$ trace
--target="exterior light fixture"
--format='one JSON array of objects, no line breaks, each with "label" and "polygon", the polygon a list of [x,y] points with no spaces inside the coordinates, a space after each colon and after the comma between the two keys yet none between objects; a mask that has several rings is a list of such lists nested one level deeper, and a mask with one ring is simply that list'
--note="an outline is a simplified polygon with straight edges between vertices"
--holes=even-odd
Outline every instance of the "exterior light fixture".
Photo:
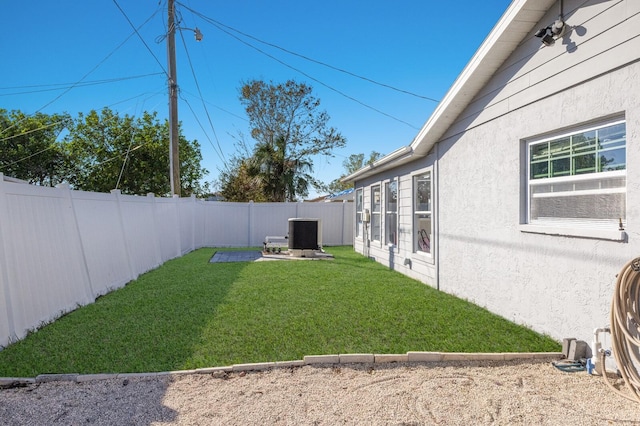
[{"label": "exterior light fixture", "polygon": [[194,30],[195,40],[199,42],[202,41],[203,37],[203,35],[200,30],[196,27]]},{"label": "exterior light fixture", "polygon": [[554,44],[556,40],[557,40],[564,35],[567,26],[561,18],[559,18],[552,24],[544,28],[538,30],[534,35],[539,38],[541,38],[541,42],[546,46],[550,46]]}]

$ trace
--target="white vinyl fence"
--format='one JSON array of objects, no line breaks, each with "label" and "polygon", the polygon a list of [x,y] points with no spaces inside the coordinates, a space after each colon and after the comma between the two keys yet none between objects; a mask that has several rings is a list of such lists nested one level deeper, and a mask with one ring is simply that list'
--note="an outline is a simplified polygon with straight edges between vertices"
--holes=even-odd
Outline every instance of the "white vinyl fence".
[{"label": "white vinyl fence", "polygon": [[97,297],[117,288],[169,260],[201,247],[260,247],[266,235],[287,235],[289,218],[317,218],[322,220],[322,240],[324,245],[352,245],[353,203],[239,203],[209,202],[193,198],[158,198],[152,195],[146,197],[123,195],[117,190],[109,194],[74,191],[65,186],[54,188],[36,186],[9,181],[0,175],[0,348],[24,337],[28,332],[80,306],[92,303]]}]

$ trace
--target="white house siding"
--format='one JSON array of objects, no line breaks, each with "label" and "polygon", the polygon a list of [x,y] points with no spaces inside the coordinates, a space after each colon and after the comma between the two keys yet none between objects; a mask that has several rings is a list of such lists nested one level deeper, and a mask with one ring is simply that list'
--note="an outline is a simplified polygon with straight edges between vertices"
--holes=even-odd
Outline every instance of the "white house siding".
[{"label": "white house siding", "polygon": [[[626,262],[640,254],[640,172],[637,166],[640,162],[640,63],[640,2],[629,0],[617,2],[564,0],[565,20],[573,29],[551,47],[544,47],[532,32],[551,23],[558,17],[558,2],[510,56],[449,128],[428,157],[356,182],[357,187],[364,186],[365,208],[369,207],[367,186],[400,174],[401,201],[399,220],[412,232],[411,172],[433,165],[435,184],[435,263],[431,265],[413,261],[411,270],[404,266],[404,259],[414,257],[409,232],[405,232],[393,265],[397,270],[443,290],[474,302],[500,315],[558,339],[573,336],[590,342],[593,328],[607,325],[613,287],[617,273]],[[525,139],[552,133],[615,116],[626,118],[627,143],[626,148],[627,180],[626,241],[553,235],[523,232],[526,215],[526,158]],[[372,246],[369,253],[383,264],[390,264],[383,250]],[[364,249],[364,245],[355,244],[356,250]]]},{"label": "white house siding", "polygon": [[[402,168],[398,168],[383,174],[377,175],[373,178],[357,182],[357,188],[363,188],[364,209],[371,209],[371,186],[380,185],[382,194],[382,211],[381,215],[382,241],[371,241],[371,229],[360,237],[354,239],[354,249],[358,252],[368,256],[391,268],[431,286],[436,286],[436,278],[435,261],[434,257],[418,256],[413,253],[413,192],[412,171],[432,166],[436,156],[430,156],[425,159]],[[394,179],[398,179],[398,243],[396,247],[384,245],[385,213],[384,208],[385,204],[384,183]]]}]

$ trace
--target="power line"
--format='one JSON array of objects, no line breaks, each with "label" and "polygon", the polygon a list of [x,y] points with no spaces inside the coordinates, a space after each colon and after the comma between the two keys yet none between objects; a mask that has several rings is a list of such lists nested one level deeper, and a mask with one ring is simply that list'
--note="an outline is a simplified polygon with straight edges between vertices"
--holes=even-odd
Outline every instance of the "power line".
[{"label": "power line", "polygon": [[[203,96],[200,87],[187,47],[187,46],[183,35],[181,31],[180,34],[185,50],[187,58],[197,90],[207,117],[219,150],[217,152],[221,160],[226,164],[226,160],[214,127],[207,107],[203,100]],[[206,132],[207,138],[213,147],[212,141],[209,138]]]},{"label": "power line", "polygon": [[290,65],[268,53],[223,30],[220,30],[235,38],[242,43],[250,47],[281,64],[299,73],[325,87],[341,95],[342,96],[355,102],[382,115],[386,116],[394,120],[404,124],[414,129],[419,130],[419,128],[401,119],[384,112],[357,99],[323,82],[303,71]]},{"label": "power line", "polygon": [[135,129],[133,129],[131,136],[130,142],[122,164],[121,169],[114,189],[118,189],[125,169],[126,164],[129,158],[129,153],[130,155],[132,145],[133,145],[135,134]]},{"label": "power line", "polygon": [[90,86],[113,83],[142,78],[159,75],[164,75],[163,71],[162,72],[152,73],[133,76],[99,80],[83,82],[69,83],[56,83],[40,85],[15,86],[11,87],[0,87],[0,90],[25,89],[30,88],[43,88],[39,90],[33,90],[0,94],[0,96],[7,96],[23,94],[28,94],[51,91],[60,90],[67,88],[73,88]]},{"label": "power line", "polygon": [[9,167],[13,165],[27,160],[33,157],[50,150],[57,147],[53,144],[47,148],[41,150],[37,152],[23,158],[13,161],[10,163],[4,165],[4,167]]},{"label": "power line", "polygon": [[[45,129],[65,122],[63,120],[55,122],[45,125],[38,128],[29,130],[21,133],[9,136],[2,138],[0,138],[0,142],[3,142],[9,140]],[[140,97],[149,94],[148,92],[144,92],[144,93],[119,101],[107,106],[108,108],[112,106],[132,100]],[[160,91],[151,93],[149,97],[143,100],[144,102],[148,99],[161,93]],[[21,122],[30,116],[26,116],[22,119],[18,121]],[[23,161],[21,160],[23,159],[15,161],[18,162]],[[16,126],[15,125],[10,127]]]},{"label": "power line", "polygon": [[303,75],[313,81],[314,81],[330,90],[336,92],[342,96],[378,113],[408,126],[416,130],[419,130],[419,128],[399,118],[384,112],[357,99],[325,83],[303,71],[297,68],[292,66],[270,54],[253,45],[224,29],[219,27],[216,23],[205,16],[192,11],[205,20],[209,21],[213,25],[221,31],[249,47],[270,58],[286,67],[291,69]]},{"label": "power line", "polygon": [[[248,122],[247,118],[236,114],[217,105],[205,100],[206,99],[200,99],[204,102],[214,107],[215,108],[220,110],[234,117],[243,121]],[[185,90],[181,89],[181,93],[182,92],[186,93],[196,98],[198,98],[198,96]]]},{"label": "power line", "polygon": [[201,130],[202,130],[210,144],[218,156],[223,162],[226,166],[226,160],[219,144],[217,148],[213,143],[197,115],[188,100],[181,96],[180,97],[183,101],[188,106]]},{"label": "power line", "polygon": [[[55,102],[70,91],[82,83],[85,78],[86,78],[95,71],[105,62],[118,50],[132,37],[134,33],[133,33],[128,36],[114,49],[104,58],[88,72],[79,80],[53,99],[37,110],[36,110],[34,114],[39,112]],[[28,116],[23,119],[17,122],[1,131],[0,130],[0,135],[6,132],[21,123],[24,119],[28,118]],[[142,28],[147,23],[157,14],[159,9],[158,9],[138,28]],[[139,35],[138,29],[134,28],[135,33]]]},{"label": "power line", "polygon": [[[168,77],[168,73],[162,64],[150,48],[146,42],[140,34],[138,30],[147,23],[150,18],[138,28],[135,27],[132,22],[124,11],[120,6],[116,0],[112,0],[116,6],[120,11],[133,29],[135,34],[136,34],[143,44],[159,65],[163,71]],[[154,15],[161,9],[157,9],[152,16],[156,16]]]},{"label": "power line", "polygon": [[[149,95],[148,97],[143,100],[145,102],[153,97],[164,93],[165,89],[163,85],[163,89],[155,92],[144,92],[138,95],[127,98],[113,103],[106,106],[109,108],[115,105],[116,105],[127,102],[134,99],[147,95]],[[156,107],[157,105],[156,103],[152,109]]]},{"label": "power line", "polygon": [[[15,135],[13,135],[0,139],[0,142],[2,142],[18,137],[32,133],[63,123],[64,123],[65,120],[61,120],[57,122],[56,122],[34,129]],[[29,117],[26,117],[19,121],[22,121]]]},{"label": "power line", "polygon": [[222,27],[251,39],[289,54],[334,70],[351,76],[371,83],[386,88],[415,97],[438,103],[440,102],[439,100],[426,96],[414,93],[407,90],[397,88],[388,84],[382,83],[346,70],[309,57],[305,55],[295,52],[277,45],[260,39],[256,37],[231,27],[211,18],[206,17],[181,3],[177,3],[203,19],[208,20],[215,26],[219,28]]}]

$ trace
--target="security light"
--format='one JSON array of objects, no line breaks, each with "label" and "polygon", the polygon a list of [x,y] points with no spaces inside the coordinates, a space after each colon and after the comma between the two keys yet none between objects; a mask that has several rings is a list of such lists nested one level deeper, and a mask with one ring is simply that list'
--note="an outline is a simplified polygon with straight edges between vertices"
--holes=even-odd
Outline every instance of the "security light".
[{"label": "security light", "polygon": [[547,33],[543,36],[541,40],[544,45],[546,46],[550,46],[554,44],[555,43],[555,39],[547,30]]},{"label": "security light", "polygon": [[550,46],[554,44],[556,40],[563,36],[566,29],[565,23],[559,18],[552,24],[544,28],[538,30],[534,35],[539,38],[541,38],[541,42],[546,46]]},{"label": "security light", "polygon": [[194,30],[195,40],[199,42],[202,40],[203,36],[200,30],[196,27]]}]

